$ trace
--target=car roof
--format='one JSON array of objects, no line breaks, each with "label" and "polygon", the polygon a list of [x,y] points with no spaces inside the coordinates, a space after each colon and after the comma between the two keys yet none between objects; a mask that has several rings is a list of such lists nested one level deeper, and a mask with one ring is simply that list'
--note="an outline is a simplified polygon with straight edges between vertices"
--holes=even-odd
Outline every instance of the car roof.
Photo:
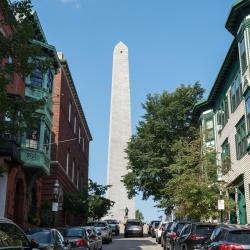
[{"label": "car roof", "polygon": [[248,230],[250,229],[247,225],[243,225],[229,224],[219,224],[218,226],[219,228],[223,228],[228,230],[231,231],[244,230]]}]

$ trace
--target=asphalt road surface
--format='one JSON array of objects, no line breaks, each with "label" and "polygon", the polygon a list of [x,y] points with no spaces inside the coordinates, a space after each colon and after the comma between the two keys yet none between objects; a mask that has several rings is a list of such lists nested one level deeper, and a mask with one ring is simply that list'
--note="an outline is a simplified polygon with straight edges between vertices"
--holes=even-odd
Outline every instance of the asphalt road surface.
[{"label": "asphalt road surface", "polygon": [[156,243],[155,238],[148,237],[147,233],[143,238],[132,237],[124,238],[123,234],[120,235],[122,236],[113,236],[113,242],[108,244],[103,244],[103,250],[162,250],[162,249],[161,245]]}]

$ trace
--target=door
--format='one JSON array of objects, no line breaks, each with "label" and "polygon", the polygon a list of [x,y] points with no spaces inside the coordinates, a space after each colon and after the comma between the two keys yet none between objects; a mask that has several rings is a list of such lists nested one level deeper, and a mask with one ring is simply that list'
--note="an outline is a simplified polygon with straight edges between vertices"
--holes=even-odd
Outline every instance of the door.
[{"label": "door", "polygon": [[246,212],[245,194],[244,189],[244,185],[243,183],[239,186],[238,187],[238,200],[239,216],[240,224],[245,224],[247,223]]}]

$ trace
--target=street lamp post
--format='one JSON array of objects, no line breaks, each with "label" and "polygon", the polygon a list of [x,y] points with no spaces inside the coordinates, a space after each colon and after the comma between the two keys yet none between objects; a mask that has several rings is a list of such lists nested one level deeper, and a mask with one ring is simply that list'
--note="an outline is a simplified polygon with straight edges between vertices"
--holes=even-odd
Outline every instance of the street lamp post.
[{"label": "street lamp post", "polygon": [[59,197],[59,193],[60,189],[59,191],[60,186],[58,181],[56,178],[53,188],[53,199],[52,206],[53,220],[52,225],[53,223],[53,228],[55,228],[56,220],[56,215],[59,209],[59,200],[58,202]]},{"label": "street lamp post", "polygon": [[226,182],[222,179],[221,175],[220,177],[218,177],[217,181],[219,185],[219,189],[220,195],[218,202],[218,209],[220,212],[220,222],[223,223],[223,212],[225,209],[225,202],[223,198],[223,184]]}]

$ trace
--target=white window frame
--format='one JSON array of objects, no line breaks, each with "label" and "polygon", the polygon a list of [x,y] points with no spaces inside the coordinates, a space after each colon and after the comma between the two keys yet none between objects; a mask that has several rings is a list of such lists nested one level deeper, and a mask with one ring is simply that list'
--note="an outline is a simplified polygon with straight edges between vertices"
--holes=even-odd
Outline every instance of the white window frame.
[{"label": "white window frame", "polygon": [[74,134],[76,134],[76,114],[74,117]]},{"label": "white window frame", "polygon": [[70,152],[68,149],[67,153],[66,166],[66,173],[68,176],[69,172],[69,160],[70,154],[69,156]]},{"label": "white window frame", "polygon": [[75,160],[73,160],[72,167],[72,179],[71,177],[73,184],[74,182],[74,176],[75,172],[74,174],[75,170]]},{"label": "white window frame", "polygon": [[77,177],[76,181],[76,185],[78,189],[79,187],[79,168],[77,168],[77,176],[76,179]]},{"label": "white window frame", "polygon": [[72,105],[70,101],[69,103],[69,105],[68,116],[69,114],[68,119],[70,123],[71,121],[71,113]]},{"label": "white window frame", "polygon": [[80,145],[81,141],[81,127],[79,127],[78,134],[78,142]]}]

